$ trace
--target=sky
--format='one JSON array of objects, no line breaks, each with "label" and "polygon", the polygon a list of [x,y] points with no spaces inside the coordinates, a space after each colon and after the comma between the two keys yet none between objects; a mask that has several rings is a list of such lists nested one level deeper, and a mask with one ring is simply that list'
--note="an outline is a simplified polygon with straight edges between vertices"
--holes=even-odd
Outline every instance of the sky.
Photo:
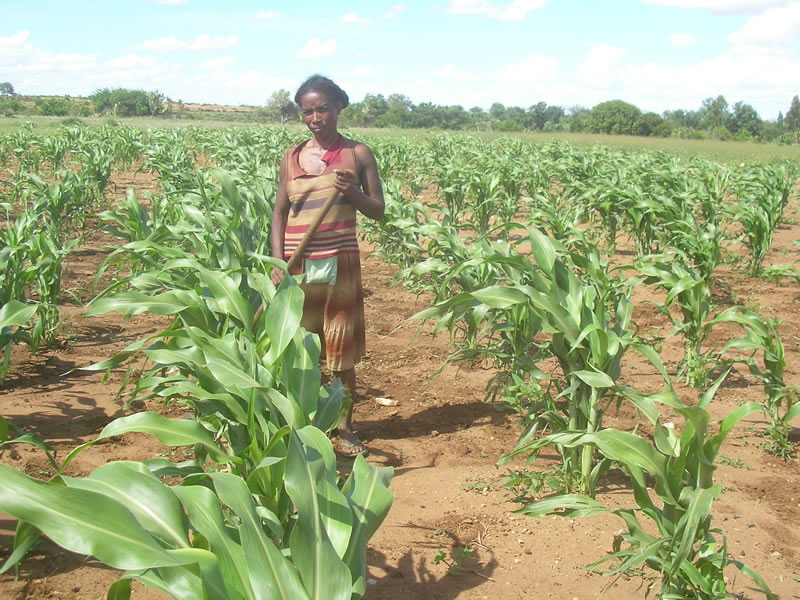
[{"label": "sky", "polygon": [[404,94],[414,103],[489,108],[494,102],[526,108],[539,102],[571,109],[618,98],[659,115],[667,110],[700,108],[704,99],[722,94],[731,106],[739,101],[752,105],[763,119],[774,120],[800,92],[800,1],[760,0],[472,0],[406,1],[354,0],[349,2],[210,0],[34,0],[29,4],[0,0],[0,82],[9,81],[19,94],[87,96],[101,88],[155,89],[177,102],[263,106],[275,91],[286,88],[292,96],[304,79],[317,72],[332,78],[357,102],[367,94]]}]

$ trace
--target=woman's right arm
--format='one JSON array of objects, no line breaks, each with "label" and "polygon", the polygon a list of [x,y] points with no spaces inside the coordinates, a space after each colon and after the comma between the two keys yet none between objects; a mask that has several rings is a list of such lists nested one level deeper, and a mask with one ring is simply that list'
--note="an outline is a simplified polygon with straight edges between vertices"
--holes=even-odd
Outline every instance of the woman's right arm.
[{"label": "woman's right arm", "polygon": [[[275,204],[272,217],[271,228],[272,256],[276,258],[284,259],[284,244],[285,232],[288,218],[289,204],[288,194],[286,188],[288,161],[288,150],[280,163],[279,181]],[[271,275],[271,279],[275,285],[279,285],[285,274],[283,270],[273,267]]]}]

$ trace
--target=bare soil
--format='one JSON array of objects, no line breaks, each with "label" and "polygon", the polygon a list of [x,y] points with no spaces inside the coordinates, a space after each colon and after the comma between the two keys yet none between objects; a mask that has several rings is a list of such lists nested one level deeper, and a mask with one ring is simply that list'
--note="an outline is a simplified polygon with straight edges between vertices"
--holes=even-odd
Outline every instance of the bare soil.
[{"label": "bare soil", "polygon": [[[396,270],[363,251],[369,354],[357,369],[359,397],[354,416],[356,431],[369,447],[369,462],[394,467],[392,511],[370,543],[368,600],[437,599],[598,598],[611,579],[583,568],[611,552],[613,537],[624,525],[616,516],[569,519],[555,517],[533,519],[513,514],[520,506],[499,483],[507,470],[494,467],[499,456],[513,448],[521,430],[519,416],[501,406],[484,402],[485,387],[494,372],[486,364],[450,365],[434,378],[451,350],[446,335],[432,338],[430,328],[406,319],[428,304],[391,280]],[[148,315],[126,322],[119,316],[85,317],[82,313],[97,266],[116,241],[99,233],[69,259],[64,287],[73,291],[78,300],[64,305],[64,345],[55,351],[32,356],[24,347],[13,348],[13,369],[0,392],[0,414],[22,429],[40,436],[64,455],[75,446],[93,438],[107,423],[131,410],[165,410],[155,405],[127,408],[115,397],[123,374],[115,372],[105,384],[100,374],[70,370],[102,360],[136,339],[158,330],[162,324]],[[797,458],[780,459],[763,449],[764,416],[752,415],[737,426],[724,445],[716,476],[725,491],[712,508],[715,524],[726,532],[731,556],[760,572],[779,600],[800,598],[800,481]],[[102,597],[119,574],[90,559],[72,554],[43,539],[15,573],[0,576],[0,599],[90,599]],[[722,268],[720,275],[731,285],[740,302],[758,306],[764,315],[782,318],[781,334],[786,348],[787,382],[799,385],[800,284],[779,286]],[[128,435],[93,446],[80,454],[70,467],[69,475],[86,474],[109,460],[144,459],[170,451],[144,435]],[[715,419],[722,419],[744,400],[762,400],[763,389],[743,368],[727,379],[710,408]],[[666,334],[671,327],[651,306],[656,295],[642,285],[637,291],[635,318],[644,332]],[[52,474],[41,452],[22,446],[5,452],[1,461],[42,479]],[[800,225],[782,226],[768,260],[773,264],[796,264]],[[610,507],[636,506],[625,479],[613,471],[602,483],[598,499]],[[632,355],[623,367],[624,379],[638,390],[659,390],[659,377]],[[651,579],[631,574],[605,593],[606,598],[643,598]],[[437,551],[449,552],[458,546],[474,549],[459,575],[447,575],[447,565],[433,562]],[[749,600],[764,597],[747,577],[731,569],[729,591]],[[0,562],[8,556],[13,544],[14,520],[0,514]],[[684,349],[679,339],[666,340],[661,353],[673,373]],[[607,415],[606,424],[629,429],[638,421],[633,409]],[[119,188],[149,185],[148,176],[127,174],[116,182]],[[160,594],[136,585],[134,599],[163,598]],[[555,456],[547,455],[534,466],[539,471],[555,464]],[[697,396],[693,390],[678,387],[687,402]],[[389,398],[397,404],[383,407],[375,398]]]}]

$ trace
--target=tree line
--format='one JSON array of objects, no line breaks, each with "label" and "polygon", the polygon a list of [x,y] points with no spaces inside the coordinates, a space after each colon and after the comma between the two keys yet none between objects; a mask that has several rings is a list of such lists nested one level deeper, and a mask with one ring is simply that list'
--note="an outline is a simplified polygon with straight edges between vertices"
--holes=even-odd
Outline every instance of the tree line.
[{"label": "tree line", "polygon": [[[460,105],[443,106],[427,102],[415,104],[403,94],[367,94],[362,101],[351,103],[340,115],[340,122],[346,126],[386,128],[437,128],[445,130],[491,130],[505,132],[533,131],[548,132],[579,132],[642,136],[701,138],[796,142],[800,128],[800,99],[795,95],[785,115],[781,113],[776,121],[763,120],[752,106],[741,101],[731,105],[722,95],[704,100],[697,110],[669,110],[662,113],[646,112],[623,100],[612,100],[600,103],[590,109],[582,106],[563,107],[540,102],[526,108],[495,103],[487,111],[478,106],[466,110]],[[296,116],[297,108],[286,90],[277,90],[268,100],[264,109],[265,117],[282,122]]]},{"label": "tree line", "polygon": [[[415,129],[419,128],[461,131],[538,132],[578,132],[641,136],[728,139],[800,143],[800,99],[795,95],[785,114],[781,112],[775,121],[762,119],[752,105],[740,101],[730,105],[723,95],[704,100],[697,110],[668,110],[660,114],[642,111],[634,105],[622,100],[610,100],[589,108],[578,105],[567,108],[540,102],[526,108],[493,103],[488,111],[480,107],[465,109],[459,105],[438,105],[428,102],[415,104],[403,94],[367,94],[362,101],[352,103],[339,115],[342,126]],[[0,84],[0,114],[31,113],[55,116],[89,116],[93,114],[108,114],[115,117],[150,116],[173,118],[191,118],[181,101],[175,102],[157,91],[102,88],[84,99],[57,98],[36,99],[32,108],[20,102],[10,81]],[[298,118],[298,109],[287,90],[280,89],[271,95],[263,107],[258,107],[249,117],[229,115],[225,118],[249,118],[254,120],[284,123]]]}]

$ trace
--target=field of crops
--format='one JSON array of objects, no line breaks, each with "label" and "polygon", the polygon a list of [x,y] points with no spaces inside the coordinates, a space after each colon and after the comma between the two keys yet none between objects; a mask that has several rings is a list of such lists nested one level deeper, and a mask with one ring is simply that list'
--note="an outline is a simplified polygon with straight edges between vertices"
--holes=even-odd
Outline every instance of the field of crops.
[{"label": "field of crops", "polygon": [[367,460],[337,461],[327,436],[350,401],[318,366],[319,343],[298,327],[302,295],[293,279],[272,287],[269,232],[280,154],[303,133],[279,128],[163,129],[106,126],[41,134],[30,128],[0,136],[0,236],[0,381],[0,597],[14,598],[120,598],[592,598],[613,582],[607,597],[721,598],[800,597],[800,476],[798,472],[800,289],[797,183],[800,160],[719,162],[667,153],[516,139],[369,137],[385,184],[386,218],[361,224],[369,354],[359,368],[354,424],[371,450]]}]

